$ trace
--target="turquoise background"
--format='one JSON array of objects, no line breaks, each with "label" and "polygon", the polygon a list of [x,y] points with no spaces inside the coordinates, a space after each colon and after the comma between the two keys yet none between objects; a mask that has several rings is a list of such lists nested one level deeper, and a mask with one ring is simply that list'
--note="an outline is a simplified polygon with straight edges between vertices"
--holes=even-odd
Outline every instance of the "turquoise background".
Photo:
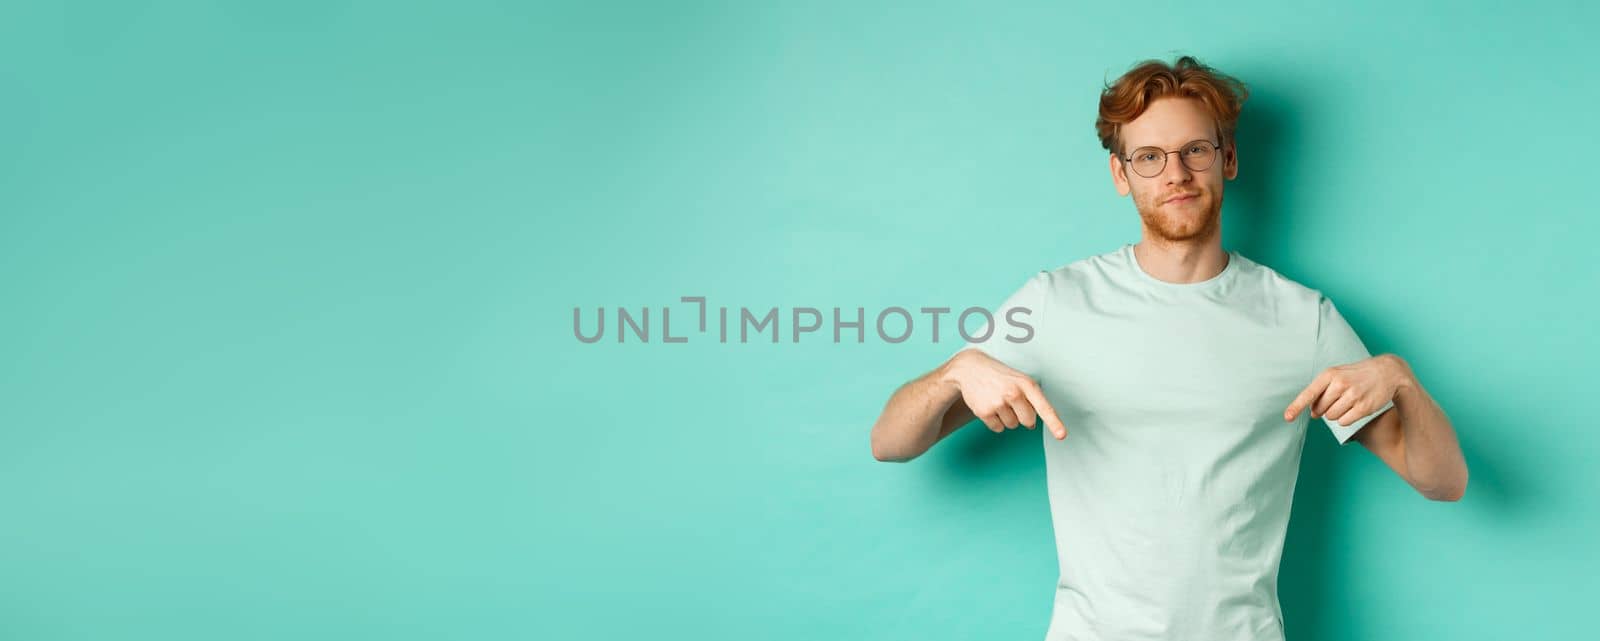
[{"label": "turquoise background", "polygon": [[1138,240],[1137,213],[1114,192],[1092,125],[1100,86],[1142,58],[1195,54],[1253,87],[1241,121],[1241,177],[1226,187],[1225,245],[1331,295],[1373,351],[1401,353],[1454,420],[1472,471],[1463,502],[1429,503],[1361,447],[1340,448],[1320,425],[1308,441],[1281,578],[1290,639],[1571,639],[1592,635],[1600,440],[1589,411],[1596,387],[1596,103],[1592,3],[1502,3],[944,4],[318,3],[39,2],[0,5],[0,614],[0,639],[1041,639],[1056,575],[1038,432],[967,429],[907,465],[873,461],[867,433],[891,390],[943,360],[955,339],[831,344],[826,333],[770,344],[577,342],[572,308],[670,306],[689,319],[680,295],[753,308],[995,305],[1032,273]]}]

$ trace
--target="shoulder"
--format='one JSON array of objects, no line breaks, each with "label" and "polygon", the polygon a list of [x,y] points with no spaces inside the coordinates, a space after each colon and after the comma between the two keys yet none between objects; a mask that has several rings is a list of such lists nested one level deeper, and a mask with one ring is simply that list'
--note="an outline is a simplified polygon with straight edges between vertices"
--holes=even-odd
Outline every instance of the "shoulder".
[{"label": "shoulder", "polygon": [[1239,254],[1235,253],[1238,258],[1242,259],[1241,280],[1250,286],[1258,289],[1274,299],[1294,305],[1314,308],[1328,303],[1327,298],[1322,291],[1299,282],[1264,264]]},{"label": "shoulder", "polygon": [[1125,246],[1095,254],[1085,256],[1052,266],[1035,270],[1024,287],[1040,298],[1059,305],[1072,305],[1109,288],[1116,288],[1119,281],[1125,278],[1127,268]]},{"label": "shoulder", "polygon": [[1104,278],[1118,268],[1117,264],[1123,257],[1122,250],[1118,249],[1084,257],[1053,267],[1041,269],[1033,275],[1033,279],[1047,288],[1056,288],[1067,287],[1100,278]]}]

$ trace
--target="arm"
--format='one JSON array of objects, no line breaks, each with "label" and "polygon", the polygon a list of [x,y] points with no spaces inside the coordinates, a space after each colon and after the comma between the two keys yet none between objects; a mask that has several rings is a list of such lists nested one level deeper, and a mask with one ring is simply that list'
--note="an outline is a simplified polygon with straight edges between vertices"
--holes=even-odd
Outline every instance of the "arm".
[{"label": "arm", "polygon": [[965,403],[961,401],[959,389],[949,377],[950,361],[903,385],[894,392],[871,431],[871,445],[874,458],[880,461],[902,462],[911,460],[975,417]]},{"label": "arm", "polygon": [[871,431],[871,445],[874,458],[880,461],[904,462],[921,455],[946,436],[976,417],[997,433],[1022,425],[1032,428],[1042,418],[1059,440],[1065,437],[1066,429],[1033,379],[976,349],[967,349],[959,352],[933,371],[903,385],[892,395]]},{"label": "arm", "polygon": [[1429,499],[1443,501],[1457,501],[1463,496],[1468,480],[1468,470],[1452,424],[1442,409],[1420,384],[1408,364],[1396,354],[1384,354],[1373,358],[1385,364],[1384,371],[1394,386],[1394,411],[1386,412],[1370,422],[1353,437],[1388,465],[1409,484]]}]

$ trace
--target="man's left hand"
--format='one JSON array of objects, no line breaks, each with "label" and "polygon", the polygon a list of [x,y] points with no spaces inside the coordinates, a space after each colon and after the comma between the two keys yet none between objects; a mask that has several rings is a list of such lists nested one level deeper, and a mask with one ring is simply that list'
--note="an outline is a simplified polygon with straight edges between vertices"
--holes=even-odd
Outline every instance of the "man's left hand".
[{"label": "man's left hand", "polygon": [[1383,354],[1349,364],[1330,367],[1322,371],[1294,400],[1285,410],[1285,421],[1293,421],[1309,405],[1312,418],[1331,417],[1343,427],[1375,411],[1394,399],[1396,392],[1409,381],[1410,367],[1394,354]]}]

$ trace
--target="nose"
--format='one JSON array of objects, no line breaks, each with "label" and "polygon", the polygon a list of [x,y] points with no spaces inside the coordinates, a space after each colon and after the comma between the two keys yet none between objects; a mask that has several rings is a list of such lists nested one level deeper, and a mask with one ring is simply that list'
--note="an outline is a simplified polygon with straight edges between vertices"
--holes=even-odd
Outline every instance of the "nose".
[{"label": "nose", "polygon": [[[1183,161],[1181,155],[1175,156],[1169,155],[1162,172],[1162,176],[1168,184],[1189,182],[1192,178],[1192,173]],[[1174,154],[1181,154],[1181,152],[1170,152]]]}]

